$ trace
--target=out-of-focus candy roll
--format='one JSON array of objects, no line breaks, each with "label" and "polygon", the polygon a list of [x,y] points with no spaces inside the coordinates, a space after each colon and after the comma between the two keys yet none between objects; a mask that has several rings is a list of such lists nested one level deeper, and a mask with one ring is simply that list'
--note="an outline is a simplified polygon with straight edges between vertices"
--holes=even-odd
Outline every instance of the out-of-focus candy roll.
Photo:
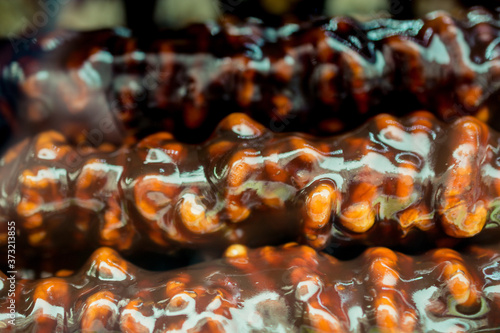
[{"label": "out-of-focus candy roll", "polygon": [[327,135],[353,129],[373,115],[383,112],[399,115],[425,108],[443,120],[451,121],[462,115],[472,115],[498,129],[499,111],[498,107],[500,74],[498,39],[500,35],[498,15],[479,9],[468,11],[465,20],[458,20],[443,12],[430,13],[422,19],[404,21],[384,19],[361,23],[349,18],[340,17],[269,27],[255,20],[192,25],[184,30],[156,32],[145,41],[131,37],[129,31],[122,29],[85,32],[55,31],[38,37],[36,41],[23,38],[0,44],[2,69],[0,84],[0,125],[20,136],[52,129],[58,130],[74,142],[87,141],[96,146],[105,141],[118,142],[127,134],[133,133],[141,137],[159,130],[171,131],[182,142],[200,142],[206,139],[220,120],[236,109],[244,112],[274,131],[301,131],[313,134]]}]

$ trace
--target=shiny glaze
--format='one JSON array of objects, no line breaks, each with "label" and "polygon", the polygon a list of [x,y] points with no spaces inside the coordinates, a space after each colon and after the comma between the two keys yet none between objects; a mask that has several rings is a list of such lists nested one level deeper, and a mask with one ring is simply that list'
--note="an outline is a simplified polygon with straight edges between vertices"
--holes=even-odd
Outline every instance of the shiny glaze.
[{"label": "shiny glaze", "polygon": [[[39,280],[22,280],[18,282],[16,292],[16,331],[43,332],[111,332],[252,332],[371,332],[375,329],[382,333],[431,332],[472,332],[487,328],[492,331],[500,329],[500,253],[497,248],[471,248],[463,254],[444,248],[419,256],[408,256],[383,248],[371,248],[355,260],[342,262],[326,254],[319,254],[311,248],[290,243],[278,248],[267,247],[251,250],[241,245],[234,245],[227,249],[224,259],[166,272],[151,272],[142,270],[127,262],[111,249],[103,248],[96,251],[84,267],[76,274],[66,277],[70,272],[61,272],[60,276]],[[7,322],[6,276],[0,273],[2,285],[0,292],[0,325],[5,325],[3,332],[15,331]]]},{"label": "shiny glaze", "polygon": [[160,132],[135,143],[116,148],[106,144],[96,148],[69,145],[57,132],[45,132],[30,141],[26,140],[9,150],[0,162],[0,240],[7,241],[7,222],[15,220],[21,251],[44,251],[48,255],[53,251],[93,250],[100,246],[109,246],[127,253],[141,250],[168,251],[176,248],[217,249],[236,243],[254,246],[278,244],[285,241],[300,240],[317,249],[352,244],[418,247],[423,240],[449,244],[452,239],[479,236],[497,240],[499,227],[500,166],[500,136],[474,117],[463,117],[448,125],[439,122],[430,113],[420,112],[399,120],[388,115],[379,115],[359,129],[342,136],[330,138],[316,138],[299,134],[275,134],[243,114],[234,113],[222,121],[211,139],[203,145],[190,145],[176,142],[170,133]]},{"label": "shiny glaze", "polygon": [[218,122],[233,111],[244,112],[275,131],[300,131],[317,134],[329,134],[352,129],[373,115],[384,112],[402,115],[410,111],[425,109],[448,121],[463,115],[474,115],[498,129],[500,72],[498,39],[500,35],[498,17],[482,10],[472,10],[462,22],[445,13],[433,13],[420,20],[403,21],[377,20],[362,24],[348,18],[321,19],[301,24],[289,24],[277,28],[267,27],[256,21],[198,25],[179,31],[165,31],[158,34],[151,43],[129,37],[129,32],[123,29],[79,33],[67,31],[56,31],[24,44],[14,43],[21,52],[15,53],[11,46],[4,47],[1,62],[5,64],[0,82],[0,104],[3,121],[16,133],[33,133],[54,128],[73,140],[80,141],[97,136],[102,141],[119,142],[125,132],[143,135],[159,130],[171,131],[182,142],[202,142],[212,132]]}]

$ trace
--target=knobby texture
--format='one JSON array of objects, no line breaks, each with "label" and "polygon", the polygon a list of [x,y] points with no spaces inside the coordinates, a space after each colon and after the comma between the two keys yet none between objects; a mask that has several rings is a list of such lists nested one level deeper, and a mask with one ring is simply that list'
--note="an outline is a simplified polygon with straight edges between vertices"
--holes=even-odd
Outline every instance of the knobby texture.
[{"label": "knobby texture", "polygon": [[399,120],[388,115],[379,115],[359,129],[340,137],[316,138],[299,134],[275,134],[243,114],[232,114],[220,123],[212,138],[203,145],[180,144],[168,133],[162,132],[117,148],[107,144],[97,148],[69,145],[60,133],[45,132],[31,140],[26,140],[9,150],[0,162],[0,204],[1,242],[7,243],[7,221],[16,221],[18,253],[43,250],[48,256],[53,251],[93,250],[100,246],[109,246],[128,253],[140,250],[168,251],[178,248],[214,249],[237,243],[255,246],[278,244],[285,241],[300,240],[320,250],[331,244],[338,246],[353,244],[418,247],[423,240],[434,242],[477,236],[492,239],[498,238],[500,179],[499,136],[475,118],[464,117],[447,126],[428,113],[420,112]]},{"label": "knobby texture", "polygon": [[[375,328],[381,333],[428,332],[467,332],[500,328],[500,281],[496,270],[500,262],[500,254],[497,249],[472,248],[463,255],[449,249],[438,249],[421,256],[410,257],[384,248],[371,248],[355,260],[343,262],[325,254],[319,254],[309,247],[288,244],[278,248],[268,247],[252,250],[240,245],[234,245],[227,249],[224,259],[177,270],[159,273],[144,271],[130,264],[109,248],[102,248],[96,251],[85,266],[75,274],[65,278],[65,271],[58,276],[35,281],[20,280],[16,290],[16,327],[18,331],[41,332],[105,332],[109,331],[134,332],[248,332],[252,331],[267,332],[370,332]],[[1,309],[0,320],[4,332],[14,331],[14,327],[8,324],[7,277],[0,272],[3,285],[0,294]]]}]

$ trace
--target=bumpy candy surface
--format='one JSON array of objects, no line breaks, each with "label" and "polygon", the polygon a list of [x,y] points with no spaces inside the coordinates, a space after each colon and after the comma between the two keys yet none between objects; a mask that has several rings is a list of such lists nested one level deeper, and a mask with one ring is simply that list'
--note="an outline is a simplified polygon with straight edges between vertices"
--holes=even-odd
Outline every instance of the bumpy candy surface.
[{"label": "bumpy candy surface", "polygon": [[[15,221],[17,280],[12,294],[13,272],[0,273],[0,331],[4,332],[374,332],[500,332],[500,163],[500,57],[500,17],[482,10],[471,10],[463,21],[439,12],[412,21],[379,20],[363,23],[347,18],[322,19],[270,28],[255,20],[194,25],[184,30],[157,32],[148,40],[137,40],[125,29],[84,32],[53,31],[38,38],[0,41],[0,152],[11,135],[17,142],[0,159],[0,253],[7,253],[9,221]],[[145,261],[145,252],[159,256],[187,251],[196,261],[227,249],[223,259],[163,272],[144,271],[122,257]],[[97,250],[78,272],[63,270],[45,279],[25,278],[44,274]],[[356,259],[341,261],[316,249],[344,255],[359,246],[372,246]],[[431,245],[438,248],[424,254],[411,256],[392,251],[394,247],[420,253]],[[0,265],[6,266],[7,255],[2,255]]]},{"label": "bumpy candy surface", "polygon": [[323,19],[301,24],[289,24],[277,28],[265,26],[255,21],[199,25],[178,32],[166,31],[146,43],[133,38],[124,29],[87,32],[56,31],[35,40],[21,39],[4,43],[0,87],[0,124],[18,135],[49,129],[57,129],[73,140],[83,141],[91,130],[99,130],[98,140],[119,142],[125,133],[145,134],[158,129],[172,131],[180,141],[201,142],[212,132],[218,122],[231,112],[243,111],[274,131],[300,131],[318,134],[329,134],[354,128],[373,115],[383,112],[390,112],[400,116],[410,111],[426,108],[444,120],[452,120],[462,115],[474,115],[498,129],[500,117],[499,102],[500,73],[499,52],[500,22],[497,15],[480,10],[472,10],[462,22],[440,12],[430,14],[423,19],[406,21],[386,20],[358,23],[348,18]]},{"label": "bumpy candy surface", "polygon": [[259,246],[300,239],[318,250],[331,244],[335,246],[353,244],[418,247],[422,239],[436,242],[476,236],[496,240],[498,236],[500,177],[499,135],[475,118],[463,117],[448,125],[439,122],[430,113],[420,112],[399,120],[388,115],[380,115],[359,129],[340,137],[318,138],[297,134],[275,134],[243,114],[232,114],[220,123],[212,138],[203,145],[182,144],[174,140],[171,134],[163,132],[117,148],[105,144],[97,148],[70,145],[57,132],[44,132],[32,140],[26,140],[9,150],[0,163],[0,203],[1,241],[6,242],[8,221],[16,221],[21,251],[70,251],[109,246],[128,253],[145,249],[163,252],[178,248],[214,249],[237,243]]},{"label": "bumpy candy surface", "polygon": [[[325,254],[319,254],[309,247],[288,244],[278,248],[268,247],[252,250],[240,245],[232,245],[226,252],[225,259],[177,270],[160,273],[144,271],[130,264],[109,248],[102,248],[96,251],[86,265],[77,273],[68,277],[53,277],[35,281],[23,280],[18,283],[16,291],[16,330],[33,332],[188,332],[254,332],[370,332],[374,329],[381,333],[428,332],[468,332],[500,328],[500,279],[498,273],[500,254],[496,249],[472,248],[463,255],[448,249],[438,249],[421,256],[410,257],[384,248],[371,248],[355,261],[341,262]],[[2,273],[0,295],[1,308],[0,321],[4,332],[14,331],[8,321],[7,277]]]}]

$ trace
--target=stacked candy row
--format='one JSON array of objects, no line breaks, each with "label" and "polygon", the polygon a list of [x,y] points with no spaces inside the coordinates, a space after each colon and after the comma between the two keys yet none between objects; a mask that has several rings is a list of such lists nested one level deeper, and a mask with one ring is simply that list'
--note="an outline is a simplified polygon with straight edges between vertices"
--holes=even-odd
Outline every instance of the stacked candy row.
[{"label": "stacked candy row", "polygon": [[108,246],[127,252],[149,249],[165,252],[177,247],[201,248],[223,246],[238,243],[259,246],[300,239],[318,250],[330,244],[400,245],[417,246],[423,237],[434,242],[444,238],[465,238],[477,235],[486,227],[490,240],[498,236],[500,181],[500,136],[475,118],[463,117],[448,126],[438,121],[431,114],[420,112],[399,120],[387,115],[379,115],[358,130],[340,137],[320,139],[297,134],[274,134],[243,114],[232,114],[220,123],[213,137],[203,145],[181,144],[166,132],[151,135],[137,143],[115,148],[107,144],[94,148],[69,145],[63,136],[54,132],[42,133],[32,140],[25,140],[8,151],[0,163],[0,238],[5,245],[8,221],[15,221],[26,250],[60,251],[64,249],[80,250]]},{"label": "stacked candy row", "polygon": [[15,327],[8,323],[8,305],[5,301],[9,279],[2,275],[0,324],[6,333],[17,330],[35,332],[167,332],[246,332],[255,331],[278,332],[368,332],[375,326],[379,332],[471,332],[500,326],[500,280],[498,272],[500,253],[497,249],[473,248],[463,255],[449,249],[438,249],[421,256],[411,257],[383,248],[371,248],[355,260],[343,263],[328,255],[320,254],[306,246],[288,244],[278,248],[268,247],[252,250],[240,245],[228,247],[224,259],[183,269],[159,273],[144,271],[127,262],[111,249],[103,248],[96,251],[81,271],[67,278],[64,271],[58,276],[38,281],[21,280],[16,288],[17,323]]},{"label": "stacked candy row", "polygon": [[[152,42],[143,43],[119,29],[80,33],[57,30],[32,42],[12,40],[8,52],[1,53],[0,124],[19,137],[30,135],[9,148],[0,160],[0,249],[10,254],[14,238],[18,263],[97,251],[78,273],[62,271],[44,280],[20,279],[14,272],[0,273],[0,327],[6,331],[67,332],[117,331],[132,332],[185,331],[296,331],[367,332],[374,328],[382,332],[466,332],[500,328],[499,277],[500,147],[498,98],[500,86],[500,23],[494,14],[475,9],[461,22],[444,13],[433,13],[421,20],[403,21],[381,20],[361,24],[345,17],[270,28],[256,21],[199,25],[178,32],[164,31]],[[225,254],[225,259],[162,273],[143,271],[121,257],[152,251],[173,256],[180,248]],[[375,246],[357,258],[344,262],[317,251],[347,252],[350,245]],[[424,255],[410,257],[388,249],[393,246],[419,253],[430,245],[438,248]],[[459,244],[475,244],[460,253],[448,248]],[[351,131],[336,137],[309,136],[347,131]],[[0,264],[10,267],[9,255],[3,255]],[[357,129],[352,130],[373,115],[378,115]],[[25,278],[30,267],[19,268]],[[291,241],[302,243],[273,247]],[[420,108],[428,109],[399,118]],[[209,140],[199,145],[215,129]]]}]

